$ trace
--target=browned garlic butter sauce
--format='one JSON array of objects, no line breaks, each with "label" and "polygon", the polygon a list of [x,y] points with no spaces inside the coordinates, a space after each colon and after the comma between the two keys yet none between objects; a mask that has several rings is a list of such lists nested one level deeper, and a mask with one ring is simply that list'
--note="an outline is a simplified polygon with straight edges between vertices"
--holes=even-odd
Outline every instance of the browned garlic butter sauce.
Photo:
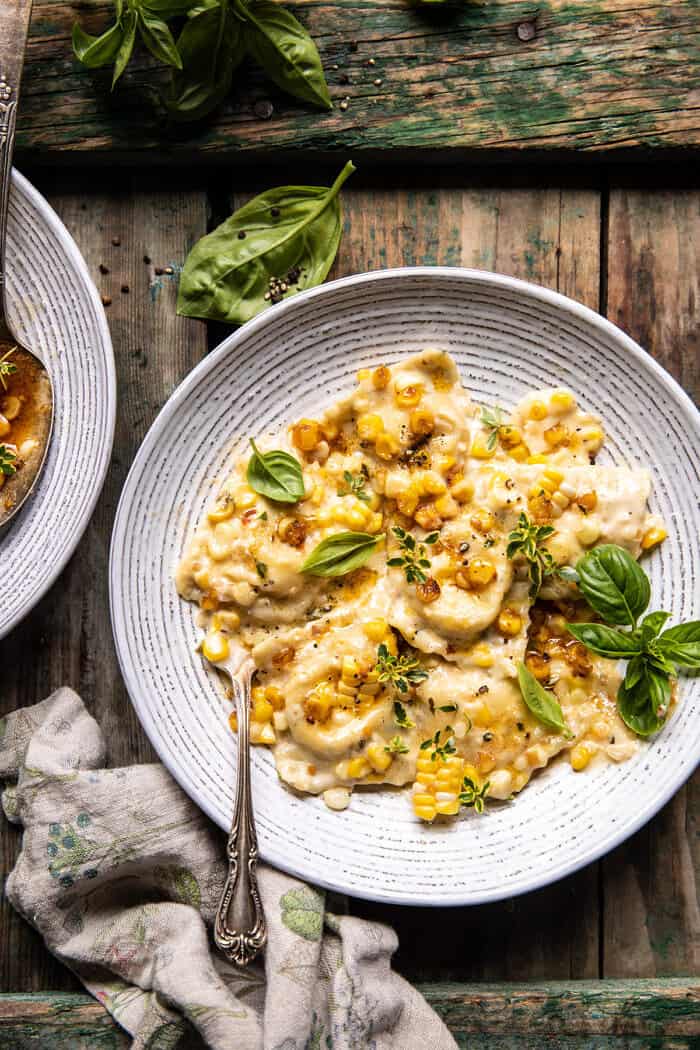
[{"label": "browned garlic butter sauce", "polygon": [[[568,583],[550,577],[535,608],[528,597],[527,571],[505,557],[506,538],[523,510],[535,522],[553,524],[556,531],[547,544],[557,562],[572,564],[595,543],[615,542],[639,557],[641,540],[652,520],[645,509],[651,483],[646,470],[592,466],[604,439],[599,419],[580,411],[570,391],[549,389],[528,395],[503,422],[492,450],[478,409],[460,383],[454,361],[443,352],[429,350],[393,367],[360,373],[357,391],[279,437],[256,439],[262,451],[283,447],[302,462],[307,498],[295,506],[279,506],[255,494],[246,484],[247,453],[219,488],[215,504],[190,541],[176,575],[179,593],[202,608],[202,627],[231,636],[250,650],[257,667],[252,739],[272,746],[280,778],[301,792],[322,793],[332,808],[343,808],[356,784],[412,784],[421,742],[440,730],[451,735],[475,782],[490,781],[489,797],[505,799],[524,788],[533,773],[566,749],[579,769],[595,755],[618,761],[629,757],[638,746],[617,715],[614,701],[619,679],[614,663],[593,657],[564,632],[565,619],[577,616]],[[385,535],[365,566],[342,578],[324,579],[299,573],[302,562],[323,538],[347,529]],[[517,684],[516,667],[522,660],[558,698],[574,739],[548,729],[525,708]],[[394,654],[408,643],[420,658],[428,678],[403,696],[376,680],[377,647],[383,641]],[[408,582],[402,567],[387,567],[387,558],[398,553],[393,526],[400,525],[419,539],[439,529],[439,542],[428,549],[432,590]],[[367,500],[344,492],[344,472],[357,476],[365,471]],[[400,729],[395,720],[394,701],[399,697],[414,727]],[[385,750],[398,736],[405,754]]]},{"label": "browned garlic butter sauce", "polygon": [[39,465],[48,435],[51,417],[51,396],[50,383],[44,369],[32,355],[10,343],[0,342],[0,358],[15,366],[17,370],[4,377],[4,385],[0,381],[0,446],[4,445],[14,456],[15,475],[5,475],[0,471],[0,522],[6,513],[10,512],[25,490],[25,482],[29,476],[33,477]]}]

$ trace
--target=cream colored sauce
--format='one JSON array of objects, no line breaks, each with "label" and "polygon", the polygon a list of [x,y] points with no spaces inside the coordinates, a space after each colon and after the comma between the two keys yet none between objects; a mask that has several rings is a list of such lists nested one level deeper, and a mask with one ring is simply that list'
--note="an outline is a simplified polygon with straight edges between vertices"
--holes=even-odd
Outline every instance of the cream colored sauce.
[{"label": "cream colored sauce", "polygon": [[[599,419],[581,410],[567,391],[547,390],[530,394],[506,417],[491,449],[480,411],[460,384],[453,360],[440,351],[427,351],[391,369],[363,375],[354,393],[334,404],[309,424],[315,436],[312,449],[300,450],[298,429],[272,438],[254,436],[262,451],[281,447],[297,457],[303,468],[306,498],[295,506],[277,505],[254,493],[246,484],[247,453],[219,489],[210,512],[191,539],[175,576],[180,595],[201,606],[208,629],[234,637],[251,651],[258,670],[255,715],[266,712],[267,722],[253,721],[254,739],[269,739],[281,779],[301,792],[322,793],[332,808],[343,808],[355,784],[379,783],[405,785],[414,782],[421,743],[440,730],[481,783],[490,781],[489,796],[503,800],[523,788],[534,771],[577,744],[617,762],[633,753],[636,743],[616,714],[614,699],[619,679],[611,662],[591,659],[582,674],[560,653],[550,661],[550,679],[574,738],[550,731],[527,712],[517,685],[517,667],[526,657],[531,610],[525,566],[505,556],[506,541],[521,512],[544,515],[556,529],[548,545],[557,562],[571,565],[596,542],[618,543],[639,557],[643,535],[652,521],[645,509],[651,482],[646,470],[595,466],[592,462],[604,439]],[[323,579],[300,572],[303,561],[323,538],[347,529],[384,536],[365,566],[343,578]],[[382,640],[396,652],[396,642],[408,643],[429,677],[403,695],[376,679],[377,649]],[[392,526],[406,528],[418,542],[438,530],[438,544],[426,548],[430,575],[440,592],[431,600],[388,559],[400,553]],[[554,576],[547,580],[541,598],[571,600],[572,588]],[[342,686],[346,660],[355,660],[360,694]],[[359,478],[364,470],[363,498],[347,492],[346,473]],[[485,564],[494,577],[484,585],[474,583],[469,574]],[[394,717],[398,698],[414,726],[401,728]],[[540,487],[546,471],[555,471],[556,498]],[[263,702],[266,689],[276,695],[274,716]]]}]

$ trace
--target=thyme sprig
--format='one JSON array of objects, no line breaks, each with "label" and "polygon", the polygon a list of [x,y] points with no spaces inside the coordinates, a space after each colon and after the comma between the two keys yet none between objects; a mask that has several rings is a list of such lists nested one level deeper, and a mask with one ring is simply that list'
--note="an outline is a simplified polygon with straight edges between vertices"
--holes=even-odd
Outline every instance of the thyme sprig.
[{"label": "thyme sprig", "polygon": [[398,735],[393,737],[385,747],[384,750],[390,754],[408,754],[409,748]]},{"label": "thyme sprig", "polygon": [[556,530],[550,525],[535,525],[522,511],[519,516],[517,528],[511,531],[507,538],[506,555],[511,559],[521,555],[527,563],[530,582],[529,594],[530,598],[536,598],[546,577],[557,574],[563,574],[562,569],[555,561],[551,553],[544,543]]},{"label": "thyme sprig", "polygon": [[[446,761],[448,756],[456,753],[456,747],[452,727],[448,725],[442,730],[437,730],[433,737],[427,739],[420,744],[420,750],[425,750],[432,749],[430,757],[433,761],[439,758],[443,761]],[[443,740],[442,736],[443,731],[445,735]]]},{"label": "thyme sprig", "polygon": [[482,426],[487,432],[487,437],[485,446],[488,451],[492,451],[495,449],[500,429],[503,424],[503,411],[497,406],[493,408],[481,407],[481,412],[480,421]]},{"label": "thyme sprig", "polygon": [[360,474],[354,475],[346,469],[343,473],[344,485],[338,487],[337,492],[339,496],[353,495],[363,502],[369,502],[371,497],[365,490],[365,486],[369,478],[367,468],[363,463]]},{"label": "thyme sprig", "polygon": [[394,703],[394,718],[396,725],[400,728],[410,729],[415,727],[415,723],[409,717],[403,704],[398,699]]},{"label": "thyme sprig", "polygon": [[421,543],[413,535],[399,526],[393,526],[392,531],[398,542],[401,553],[387,560],[387,566],[399,567],[403,568],[407,583],[426,583],[427,577],[424,570],[430,568],[431,563],[427,556],[428,552],[426,548],[436,543],[440,534],[436,531],[428,534]]},{"label": "thyme sprig", "polygon": [[491,782],[487,781],[480,788],[470,777],[466,776],[463,778],[462,790],[459,795],[459,800],[462,805],[468,807],[473,807],[476,813],[483,814],[485,807],[485,801],[487,797]]},{"label": "thyme sprig", "polygon": [[378,674],[378,680],[383,683],[389,683],[400,693],[407,693],[411,687],[416,685],[428,678],[428,672],[421,667],[417,657],[408,653],[397,656],[392,655],[384,642],[378,646],[376,667]]},{"label": "thyme sprig", "polygon": [[9,361],[10,356],[17,350],[17,346],[13,347],[0,357],[0,382],[4,390],[7,390],[7,377],[16,373],[18,369],[16,364]]},{"label": "thyme sprig", "polygon": [[17,458],[16,452],[8,445],[0,443],[0,474],[7,476],[13,476],[16,472],[15,462]]}]

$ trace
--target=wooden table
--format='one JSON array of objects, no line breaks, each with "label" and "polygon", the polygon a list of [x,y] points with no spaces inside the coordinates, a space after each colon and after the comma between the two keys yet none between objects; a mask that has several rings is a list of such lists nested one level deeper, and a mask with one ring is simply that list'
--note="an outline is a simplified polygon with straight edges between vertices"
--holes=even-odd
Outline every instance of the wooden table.
[{"label": "wooden table", "polygon": [[[116,357],[120,399],[112,464],[95,515],[69,567],[37,609],[0,646],[1,712],[33,703],[64,682],[79,691],[106,732],[113,765],[151,760],[155,757],[133,713],[117,668],[108,615],[107,556],[115,506],[133,455],[163,401],[226,330],[175,316],[176,277],[155,271],[180,265],[194,241],[255,191],[282,182],[323,182],[351,155],[360,167],[344,192],[346,227],[333,276],[394,265],[443,264],[481,267],[526,278],[568,294],[605,314],[641,343],[698,399],[700,395],[700,193],[691,183],[697,166],[700,15],[696,2],[523,3],[500,0],[465,5],[452,15],[419,13],[399,0],[354,6],[347,0],[306,3],[300,14],[315,30],[336,99],[353,90],[349,110],[319,117],[283,99],[257,78],[208,126],[173,138],[132,108],[146,69],[130,74],[124,111],[72,62],[65,40],[75,10],[64,0],[36,0],[17,164],[47,196],[72,233],[105,297]],[[698,906],[700,781],[696,775],[646,828],[609,856],[552,887],[505,903],[442,912],[350,902],[353,913],[389,921],[400,934],[397,968],[426,991],[466,1047],[700,1048],[700,910]],[[0,1031],[0,1050],[33,1046],[100,1047],[127,1045],[70,974],[52,959],[35,933],[3,903],[0,912]],[[17,830],[1,824],[2,875],[11,869],[20,844]],[[578,161],[596,150],[596,163],[567,165],[573,150]],[[281,167],[269,150],[282,146],[289,150]],[[535,38],[521,40],[523,23],[536,26]],[[387,86],[383,92],[365,90],[377,78]],[[666,156],[664,143],[686,151]],[[639,163],[624,165],[629,148]]]}]

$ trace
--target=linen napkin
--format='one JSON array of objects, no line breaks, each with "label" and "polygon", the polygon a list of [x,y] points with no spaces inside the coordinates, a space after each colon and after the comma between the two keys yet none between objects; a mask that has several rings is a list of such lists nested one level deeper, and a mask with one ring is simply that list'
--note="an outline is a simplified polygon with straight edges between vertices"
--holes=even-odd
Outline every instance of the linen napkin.
[{"label": "linen napkin", "polygon": [[74,971],[86,987],[134,1038],[134,1050],[171,1050],[193,1025],[213,1050],[447,1050],[457,1050],[453,1038],[419,993],[391,969],[390,960],[398,942],[390,927],[327,911],[324,893],[265,865],[258,872],[269,932],[263,963],[239,970],[216,952],[209,934],[225,875],[225,838],[194,805],[160,764],[104,769],[105,744],[99,727],[74,691],[63,687],[34,707],[17,710],[0,721],[0,778],[14,781],[1,796],[7,818],[24,826],[21,854],[5,885],[11,904],[40,932],[52,954]]}]

